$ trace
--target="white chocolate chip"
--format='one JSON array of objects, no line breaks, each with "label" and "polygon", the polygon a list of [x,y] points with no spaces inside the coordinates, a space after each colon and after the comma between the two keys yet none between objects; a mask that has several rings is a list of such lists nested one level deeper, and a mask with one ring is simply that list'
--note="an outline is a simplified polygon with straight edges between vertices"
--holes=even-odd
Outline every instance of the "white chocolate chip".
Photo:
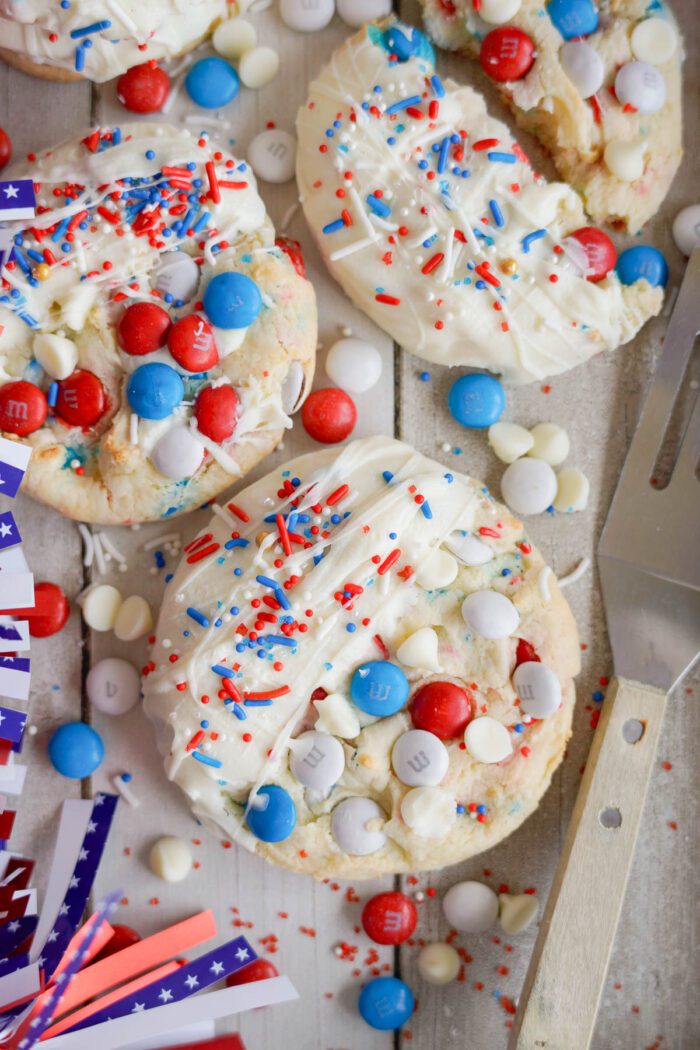
[{"label": "white chocolate chip", "polygon": [[499,895],[500,909],[499,921],[504,932],[509,935],[515,935],[526,929],[535,919],[538,913],[539,906],[534,894],[522,894],[514,896],[503,893]]},{"label": "white chocolate chip", "polygon": [[617,139],[609,142],[604,150],[604,161],[612,175],[621,181],[634,182],[642,176],[644,170],[645,156],[645,144],[641,141],[625,141]]},{"label": "white chocolate chip", "polygon": [[245,52],[241,58],[238,71],[241,80],[244,85],[252,89],[259,89],[272,81],[279,71],[280,61],[278,53],[270,47],[255,47]]},{"label": "white chocolate chip", "polygon": [[116,588],[107,584],[100,584],[86,592],[82,604],[82,615],[87,626],[98,632],[105,632],[113,628],[122,603],[122,596]]},{"label": "white chocolate chip", "polygon": [[493,764],[504,760],[510,756],[513,750],[510,735],[507,728],[499,721],[489,716],[480,716],[469,723],[465,731],[464,738],[468,753],[477,761],[487,764]]},{"label": "white chocolate chip", "polygon": [[119,609],[114,625],[115,634],[121,641],[133,641],[144,636],[152,629],[154,621],[149,604],[144,598],[138,595],[132,595],[125,600]]},{"label": "white chocolate chip", "polygon": [[404,821],[416,835],[427,838],[445,838],[449,833],[456,820],[456,808],[454,798],[450,792],[434,786],[421,786],[409,791],[401,803],[401,815]]},{"label": "white chocolate chip", "polygon": [[677,49],[678,37],[674,26],[668,19],[652,17],[639,22],[633,30],[630,41],[632,51],[636,59],[658,66],[662,65],[669,61]]},{"label": "white chocolate chip", "polygon": [[68,378],[75,369],[78,359],[78,353],[77,348],[71,340],[56,334],[42,333],[35,336],[32,347],[33,355],[44,370],[52,379],[61,380]]},{"label": "white chocolate chip", "polygon": [[530,451],[532,456],[537,458],[552,466],[556,466],[562,463],[570,453],[570,442],[567,432],[557,424],[545,422],[536,425],[530,431],[533,441],[532,447]]},{"label": "white chocolate chip", "polygon": [[315,730],[346,739],[353,739],[359,735],[361,726],[355,708],[341,693],[332,693],[323,699],[312,701],[318,713],[318,718],[314,726]]},{"label": "white chocolate chip", "polygon": [[587,506],[590,492],[590,484],[587,477],[577,468],[565,468],[557,474],[557,493],[553,504],[556,511],[567,513],[584,510]]},{"label": "white chocolate chip", "polygon": [[246,52],[254,48],[257,42],[257,33],[254,25],[242,18],[232,18],[223,22],[215,29],[212,40],[215,50],[224,57],[230,60],[235,60],[239,58]]},{"label": "white chocolate chip", "polygon": [[517,424],[506,422],[497,422],[489,427],[488,434],[488,440],[496,456],[503,462],[509,464],[527,454],[533,446],[533,437],[527,429]]},{"label": "white chocolate chip", "polygon": [[432,671],[440,671],[440,666],[438,655],[438,635],[432,627],[423,627],[413,633],[400,645],[396,653],[397,659],[407,667],[420,668]]},{"label": "white chocolate chip", "polygon": [[430,984],[441,985],[449,983],[455,979],[459,973],[461,962],[457,951],[449,944],[442,942],[436,942],[425,946],[418,955],[417,964],[419,975]]},{"label": "white chocolate chip", "polygon": [[181,881],[189,874],[192,868],[192,855],[189,845],[182,839],[172,836],[164,836],[156,841],[152,847],[149,856],[149,864],[155,875],[167,882],[173,883]]},{"label": "white chocolate chip", "polygon": [[485,564],[494,558],[494,552],[490,547],[472,535],[455,529],[445,541],[445,546],[454,554],[457,559],[467,566],[471,567]]},{"label": "white chocolate chip", "polygon": [[448,587],[456,578],[458,570],[458,564],[454,557],[448,552],[438,548],[428,558],[416,575],[416,583],[425,589],[432,590]]}]

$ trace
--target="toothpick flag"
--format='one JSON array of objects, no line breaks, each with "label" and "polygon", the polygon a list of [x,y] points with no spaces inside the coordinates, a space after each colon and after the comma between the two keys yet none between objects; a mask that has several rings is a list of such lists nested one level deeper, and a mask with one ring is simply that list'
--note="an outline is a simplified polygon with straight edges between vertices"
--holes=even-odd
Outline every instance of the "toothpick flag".
[{"label": "toothpick flag", "polygon": [[33,218],[36,212],[36,204],[33,179],[16,179],[9,181],[0,181],[0,220],[4,221],[19,220]]},{"label": "toothpick flag", "polygon": [[31,446],[0,437],[0,494],[12,498],[16,496],[28,465],[32,450]]}]

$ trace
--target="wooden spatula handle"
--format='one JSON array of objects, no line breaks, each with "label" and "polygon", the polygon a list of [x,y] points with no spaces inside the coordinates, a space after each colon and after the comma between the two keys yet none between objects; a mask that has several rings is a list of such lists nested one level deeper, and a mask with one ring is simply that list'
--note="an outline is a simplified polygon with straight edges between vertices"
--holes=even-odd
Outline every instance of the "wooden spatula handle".
[{"label": "wooden spatula handle", "polygon": [[608,690],[535,947],[509,1042],[509,1050],[585,1050],[589,1047],[623,899],[666,704],[666,693],[625,679],[614,679]]}]

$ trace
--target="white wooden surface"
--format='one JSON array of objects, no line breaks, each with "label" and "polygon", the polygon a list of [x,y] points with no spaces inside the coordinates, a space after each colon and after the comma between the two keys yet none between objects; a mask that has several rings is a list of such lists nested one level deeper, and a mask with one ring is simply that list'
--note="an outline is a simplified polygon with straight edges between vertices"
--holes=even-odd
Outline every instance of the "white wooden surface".
[{"label": "white wooden surface", "polygon": [[[332,887],[278,871],[242,851],[224,848],[202,833],[161,771],[148,723],[138,708],[119,721],[89,711],[80,688],[92,660],[117,654],[144,663],[146,643],[123,647],[110,635],[85,635],[77,611],[59,636],[34,643],[31,721],[38,729],[24,750],[31,768],[11,846],[43,860],[49,854],[60,798],[109,786],[112,776],[129,770],[140,808],[122,803],[97,889],[124,888],[126,902],[118,919],[146,934],[203,906],[216,909],[222,936],[233,932],[236,921],[254,924],[243,929],[261,951],[260,938],[277,935],[280,950],[269,957],[298,985],[300,1002],[247,1015],[238,1026],[249,1050],[269,1050],[283,1044],[298,1050],[387,1050],[410,1042],[420,1050],[498,1050],[506,1044],[509,1003],[517,999],[536,931],[513,938],[488,934],[455,941],[468,954],[463,981],[439,990],[422,984],[415,969],[418,944],[377,950],[357,932],[362,901],[382,884]],[[593,1046],[597,1050],[694,1050],[700,1043],[700,1023],[695,1003],[698,974],[697,873],[700,855],[696,808],[700,784],[695,752],[700,730],[697,677],[680,689],[670,704]],[[532,536],[561,576],[594,549],[665,326],[662,318],[647,327],[633,345],[555,380],[549,393],[537,386],[509,392],[507,418],[529,425],[548,419],[565,424],[572,438],[572,462],[582,467],[593,482],[589,509],[573,518],[537,518],[530,525]],[[403,881],[407,893],[425,892],[416,938],[434,939],[447,933],[439,905],[440,892],[460,878],[484,878],[493,886],[547,893],[591,739],[592,695],[611,668],[596,576],[590,574],[568,591],[585,646],[574,734],[567,757],[537,815],[498,848],[457,867]],[[352,307],[322,269],[298,210],[287,231],[302,240],[319,300],[322,346],[329,347],[345,325],[374,341],[384,356],[382,383],[360,401],[357,433],[393,433],[451,466],[480,476],[497,490],[500,470],[482,435],[461,430],[446,411],[450,373],[403,354]],[[284,28],[274,8],[254,16],[261,38],[279,50],[283,65],[277,80],[257,94],[244,90],[223,116],[221,131],[244,153],[249,140],[270,120],[290,129],[309,80],[348,31],[338,18],[322,33],[304,37]],[[110,87],[93,93],[88,84],[48,85],[0,66],[0,123],[12,136],[17,155],[46,146],[98,119],[125,121]],[[20,497],[17,509],[29,560],[38,577],[58,581],[72,598],[91,577],[81,566],[78,530],[48,510]],[[76,785],[53,774],[45,755],[47,735],[57,723],[84,715],[104,735],[108,755],[93,784]],[[382,965],[406,978],[418,995],[419,1009],[403,1034],[375,1033],[358,1018],[355,1002],[361,981]],[[164,574],[148,575],[154,558],[141,549],[149,537],[175,530],[186,539],[198,529],[203,511],[161,526],[108,530],[112,541],[128,556],[129,572],[106,577],[126,593],[144,593],[157,609]],[[154,878],[145,863],[150,843],[163,832],[191,839],[199,867],[184,884],[172,888]],[[665,250],[676,286],[683,263],[670,237],[670,221],[680,207],[697,200],[697,145],[694,164],[688,158],[660,215],[646,236]],[[676,0],[690,53],[686,65],[686,144],[698,142],[698,31],[694,0]],[[295,198],[295,186],[265,187],[263,193],[278,227]],[[299,424],[267,466],[305,450],[310,444]],[[495,112],[504,112],[479,70],[463,68],[460,75],[485,91]],[[358,947],[354,962],[338,959],[332,950],[341,940]],[[539,169],[551,175],[551,166],[531,143],[525,142]],[[168,117],[178,121],[191,112],[179,96]],[[441,55],[441,70],[456,73],[461,63]],[[321,352],[316,385],[327,384]]]}]

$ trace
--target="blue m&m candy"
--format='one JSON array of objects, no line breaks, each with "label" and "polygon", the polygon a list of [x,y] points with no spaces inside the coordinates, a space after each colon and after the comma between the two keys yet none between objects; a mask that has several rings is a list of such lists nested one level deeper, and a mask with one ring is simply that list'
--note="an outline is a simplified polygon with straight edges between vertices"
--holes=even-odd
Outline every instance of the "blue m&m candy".
[{"label": "blue m&m candy", "polygon": [[189,71],[185,80],[185,87],[192,100],[201,107],[213,109],[226,105],[235,98],[239,90],[239,76],[233,67],[221,57],[207,57],[195,62]]},{"label": "blue m&m candy", "polygon": [[239,329],[248,327],[257,318],[262,306],[262,297],[257,284],[250,278],[243,274],[235,272],[228,272],[217,275],[210,281],[204,294],[203,302],[205,313],[213,325],[223,329]]},{"label": "blue m&m candy", "polygon": [[565,40],[587,36],[595,32],[598,26],[599,17],[597,8],[591,0],[550,0],[546,8],[550,19]]},{"label": "blue m&m candy", "polygon": [[502,386],[498,379],[486,373],[470,373],[462,376],[453,383],[448,396],[449,411],[457,422],[468,428],[483,429],[488,427],[499,420],[505,408],[505,394]]},{"label": "blue m&m candy", "polygon": [[408,1021],[414,1010],[414,997],[410,988],[400,979],[393,977],[379,977],[370,981],[361,991],[358,1003],[359,1011],[364,1021],[373,1028],[380,1030],[396,1030]]},{"label": "blue m&m candy", "polygon": [[354,703],[363,711],[373,716],[386,717],[394,714],[403,707],[408,697],[409,685],[406,676],[398,666],[388,661],[371,661],[361,665],[354,673],[351,682],[351,696]]},{"label": "blue m&m candy", "polygon": [[631,285],[640,279],[646,279],[653,287],[666,285],[668,278],[668,266],[662,253],[656,248],[645,245],[640,245],[629,248],[620,254],[616,265],[616,272],[621,282],[626,285]]},{"label": "blue m&m candy", "polygon": [[102,763],[104,756],[104,746],[101,736],[90,726],[82,722],[70,722],[59,727],[50,738],[48,746],[49,758],[56,771],[67,778],[80,779],[90,776]]},{"label": "blue m&m candy", "polygon": [[246,821],[251,832],[260,840],[266,842],[276,842],[283,841],[291,835],[296,825],[297,814],[295,804],[288,792],[278,785],[267,785],[262,787],[249,800]]},{"label": "blue m&m candy", "polygon": [[159,420],[167,418],[181,402],[184,396],[184,386],[182,378],[175,369],[165,363],[153,362],[138,367],[130,376],[127,386],[127,399],[134,413],[145,419]]}]

